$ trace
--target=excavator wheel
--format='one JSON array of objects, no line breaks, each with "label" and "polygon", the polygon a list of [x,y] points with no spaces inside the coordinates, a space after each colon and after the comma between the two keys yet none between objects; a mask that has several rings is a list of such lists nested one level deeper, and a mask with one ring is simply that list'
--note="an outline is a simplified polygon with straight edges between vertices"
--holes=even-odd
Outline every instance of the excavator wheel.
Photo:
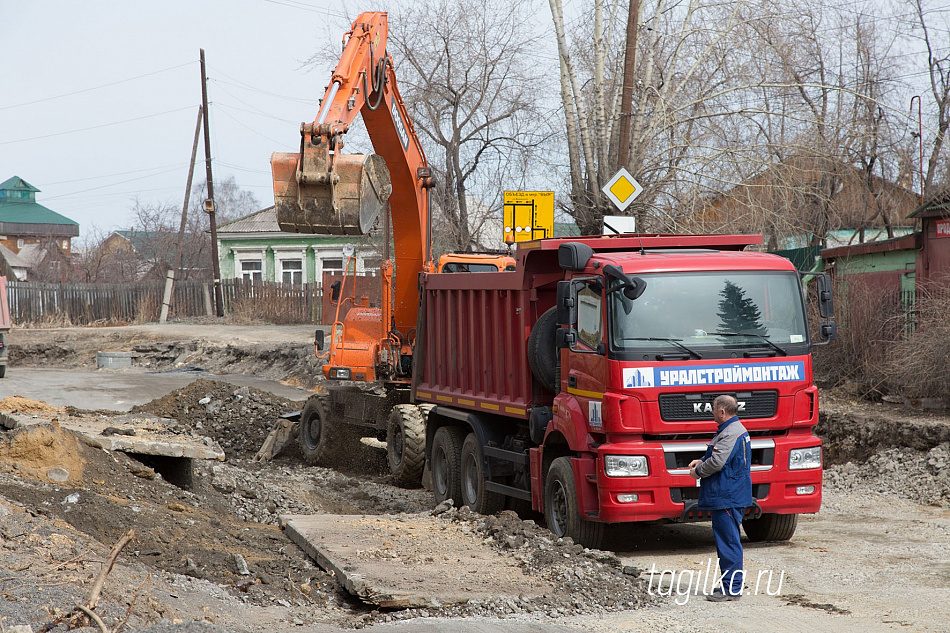
[{"label": "excavator wheel", "polygon": [[332,419],[328,413],[330,409],[330,395],[325,392],[310,397],[302,410],[299,425],[298,442],[305,459],[309,464],[326,466],[345,455],[356,436],[352,429],[343,423]]},{"label": "excavator wheel", "polygon": [[406,487],[420,487],[425,461],[425,417],[419,407],[411,404],[402,404],[394,407],[389,417],[387,433],[387,454],[390,471],[397,484]]}]

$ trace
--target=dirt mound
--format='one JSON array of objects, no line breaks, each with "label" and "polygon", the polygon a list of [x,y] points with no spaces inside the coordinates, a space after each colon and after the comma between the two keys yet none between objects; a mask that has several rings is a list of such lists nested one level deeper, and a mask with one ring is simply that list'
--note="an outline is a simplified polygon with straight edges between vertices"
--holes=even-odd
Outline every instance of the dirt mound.
[{"label": "dirt mound", "polygon": [[61,408],[55,407],[46,403],[19,396],[11,396],[0,400],[0,411],[11,412],[18,412],[27,414],[38,413],[59,413],[63,411]]},{"label": "dirt mound", "polygon": [[85,464],[83,447],[75,434],[53,426],[40,425],[25,428],[10,434],[9,442],[0,443],[0,463],[5,472],[15,472],[19,476],[50,483],[78,484],[82,482]]},{"label": "dirt mound", "polygon": [[[207,580],[230,589],[249,603],[268,606],[280,601],[294,605],[301,596],[299,585],[308,584],[312,593],[303,600],[335,601],[336,584],[294,547],[287,547],[287,540],[276,526],[247,522],[234,515],[229,497],[214,490],[205,477],[197,477],[193,490],[184,490],[164,481],[158,473],[121,452],[108,452],[85,445],[70,431],[41,426],[0,434],[0,442],[7,454],[0,456],[0,495],[24,505],[32,514],[62,520],[106,545],[114,542],[134,526],[138,535],[123,556],[162,571]],[[72,452],[76,461],[66,464],[71,476],[66,482],[51,482],[42,469]],[[268,501],[267,497],[257,500],[263,507]]]},{"label": "dirt mound", "polygon": [[132,413],[145,413],[174,419],[178,422],[181,432],[194,432],[214,439],[225,451],[229,458],[250,458],[259,450],[274,423],[280,415],[302,408],[303,403],[289,400],[252,388],[235,386],[225,382],[203,379],[199,379],[187,386],[158,399],[132,409]]}]

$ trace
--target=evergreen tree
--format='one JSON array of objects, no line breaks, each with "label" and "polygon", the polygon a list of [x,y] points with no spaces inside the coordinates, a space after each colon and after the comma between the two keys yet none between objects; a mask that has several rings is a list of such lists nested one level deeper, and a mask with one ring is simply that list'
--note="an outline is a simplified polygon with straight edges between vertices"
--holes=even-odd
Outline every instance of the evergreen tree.
[{"label": "evergreen tree", "polygon": [[719,293],[722,298],[719,303],[719,316],[721,323],[720,331],[749,334],[766,335],[766,329],[761,322],[761,312],[753,300],[745,296],[745,291],[734,283],[727,280],[724,287]]}]

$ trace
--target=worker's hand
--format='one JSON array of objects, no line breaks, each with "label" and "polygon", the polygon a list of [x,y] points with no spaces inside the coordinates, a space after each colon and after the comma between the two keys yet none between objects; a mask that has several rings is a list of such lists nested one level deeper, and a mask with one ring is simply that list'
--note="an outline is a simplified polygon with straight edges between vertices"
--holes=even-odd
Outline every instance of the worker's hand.
[{"label": "worker's hand", "polygon": [[697,459],[690,462],[688,466],[690,475],[694,480],[698,480],[700,478],[695,469],[701,463],[701,460]]}]

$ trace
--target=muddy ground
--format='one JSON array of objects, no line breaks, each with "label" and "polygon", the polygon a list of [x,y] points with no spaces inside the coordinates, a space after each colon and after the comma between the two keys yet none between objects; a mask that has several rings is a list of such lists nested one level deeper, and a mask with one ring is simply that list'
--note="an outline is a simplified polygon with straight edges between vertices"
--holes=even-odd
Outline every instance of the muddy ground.
[{"label": "muddy ground", "polygon": [[[185,490],[166,481],[159,466],[85,445],[55,422],[74,416],[109,414],[65,408],[54,410],[40,402],[0,398],[0,411],[34,412],[53,423],[5,432],[0,439],[0,625],[64,630],[76,623],[74,603],[84,601],[110,547],[133,527],[136,534],[107,580],[98,611],[109,627],[141,628],[160,621],[211,623],[236,632],[290,628],[319,631],[425,618],[494,618],[595,630],[626,629],[630,622],[679,630],[717,630],[734,605],[712,612],[694,600],[688,610],[651,589],[645,570],[653,563],[691,565],[710,556],[711,536],[707,525],[651,526],[614,532],[608,552],[591,551],[554,537],[540,524],[508,512],[494,519],[434,507],[430,492],[394,487],[385,473],[385,453],[380,443],[366,439],[357,452],[332,469],[305,466],[293,447],[268,464],[250,461],[277,415],[302,405],[266,392],[202,378],[137,410],[177,419],[176,433],[210,437],[227,452],[225,462],[196,462],[193,487]],[[751,629],[795,621],[810,622],[820,630],[942,630],[947,616],[939,607],[916,612],[910,604],[944,599],[950,586],[950,477],[950,428],[943,413],[855,401],[846,394],[823,394],[820,431],[826,445],[825,511],[804,519],[791,544],[748,547],[751,564],[788,566],[796,594],[745,604]],[[310,513],[387,515],[431,522],[432,527],[491,550],[523,570],[525,590],[520,594],[427,609],[387,610],[364,604],[340,588],[337,580],[316,566],[280,529],[280,515]],[[13,331],[10,372],[18,366],[62,366],[93,370],[96,350],[133,351],[138,366],[160,369],[200,366],[216,372],[252,373],[298,385],[318,385],[310,328],[236,328],[182,325]],[[857,506],[870,520],[885,523],[889,512],[902,507],[910,529],[872,572],[920,576],[914,564],[933,571],[913,595],[879,605],[872,587],[860,598],[834,588],[818,570],[847,566],[845,551],[889,550],[888,529],[870,537],[855,530],[853,547],[846,538]]]}]

